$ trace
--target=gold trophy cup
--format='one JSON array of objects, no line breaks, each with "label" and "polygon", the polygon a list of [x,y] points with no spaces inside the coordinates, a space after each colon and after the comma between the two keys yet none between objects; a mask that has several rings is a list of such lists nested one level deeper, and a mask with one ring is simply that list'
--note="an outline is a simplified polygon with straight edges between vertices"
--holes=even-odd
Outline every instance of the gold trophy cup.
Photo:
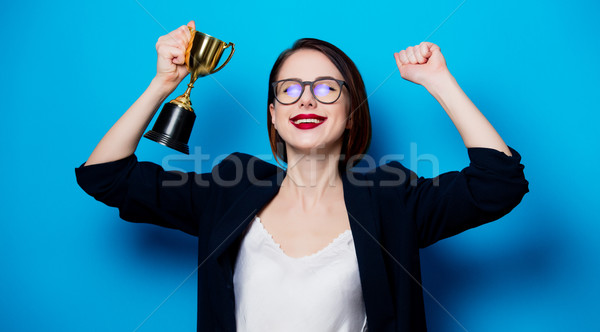
[{"label": "gold trophy cup", "polygon": [[[191,39],[188,44],[185,55],[185,63],[191,77],[188,87],[184,94],[169,102],[164,105],[152,129],[143,136],[185,154],[189,154],[189,148],[187,144],[191,133],[196,116],[191,106],[190,93],[197,78],[209,75],[215,73],[223,68],[230,60],[235,50],[235,45],[232,43],[226,43],[216,38],[190,28],[191,35]],[[229,56],[221,66],[217,66],[225,49],[231,46],[231,51]]]}]

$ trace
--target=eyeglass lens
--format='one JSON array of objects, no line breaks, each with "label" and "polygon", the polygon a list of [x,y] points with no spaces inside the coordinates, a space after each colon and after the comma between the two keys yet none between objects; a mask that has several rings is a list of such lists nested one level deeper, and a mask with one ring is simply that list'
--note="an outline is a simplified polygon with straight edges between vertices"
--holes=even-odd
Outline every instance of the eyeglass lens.
[{"label": "eyeglass lens", "polygon": [[[336,80],[324,79],[315,81],[312,87],[313,88],[312,92],[318,101],[325,103],[331,103],[337,100],[341,92],[340,85]],[[303,92],[303,85],[296,81],[290,80],[288,81],[284,81],[278,84],[276,91],[278,100],[284,104],[294,103],[299,99]]]}]

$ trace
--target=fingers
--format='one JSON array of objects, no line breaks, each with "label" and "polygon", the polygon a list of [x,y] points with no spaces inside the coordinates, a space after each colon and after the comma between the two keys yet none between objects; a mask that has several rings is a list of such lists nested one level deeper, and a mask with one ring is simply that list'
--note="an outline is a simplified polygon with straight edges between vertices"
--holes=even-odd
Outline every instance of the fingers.
[{"label": "fingers", "polygon": [[170,72],[172,64],[181,65],[185,65],[185,53],[188,44],[191,38],[190,27],[195,28],[195,24],[194,21],[190,21],[188,25],[184,25],[159,38],[156,44],[156,48],[159,59],[159,70],[166,70]]},{"label": "fingers", "polygon": [[434,45],[431,43],[427,42],[423,42],[417,46],[418,50],[419,51],[421,56],[425,59],[428,59],[431,55],[430,45]]},{"label": "fingers", "polygon": [[168,60],[171,60],[172,63],[179,65],[183,65],[185,62],[185,51],[175,47],[165,45],[160,48],[159,52],[160,56],[161,56]]},{"label": "fingers", "polygon": [[[173,31],[166,35],[160,37],[157,43],[157,51],[160,46],[166,46],[175,47],[184,50],[184,52],[187,47],[188,43],[191,38],[191,35],[188,26],[182,26],[177,29]],[[189,22],[193,24],[193,21]]]},{"label": "fingers", "polygon": [[411,46],[406,49],[399,52],[395,54],[395,56],[399,66],[407,64],[425,64],[432,55],[432,51],[436,49],[439,50],[438,46],[432,43],[428,42],[423,42],[415,46]]},{"label": "fingers", "polygon": [[184,51],[187,47],[187,45],[191,38],[191,34],[189,29],[188,26],[182,26],[177,29],[171,32],[168,36],[172,37],[172,41],[176,43],[176,46],[184,49]]},{"label": "fingers", "polygon": [[420,44],[423,44],[427,46],[430,52],[440,51],[440,47],[437,45],[433,43],[429,42],[423,42]]},{"label": "fingers", "polygon": [[186,25],[189,27],[193,29],[194,31],[195,29],[195,22],[196,21],[192,20]]},{"label": "fingers", "polygon": [[399,52],[399,58],[402,64],[407,64],[411,62],[409,61],[405,50],[401,50],[403,51]]}]

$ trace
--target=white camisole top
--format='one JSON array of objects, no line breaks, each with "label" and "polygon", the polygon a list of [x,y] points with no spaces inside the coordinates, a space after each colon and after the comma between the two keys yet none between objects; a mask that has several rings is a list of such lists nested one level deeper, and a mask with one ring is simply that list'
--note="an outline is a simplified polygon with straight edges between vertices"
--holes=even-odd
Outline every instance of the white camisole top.
[{"label": "white camisole top", "polygon": [[351,230],[347,230],[334,239],[328,246],[313,254],[297,258],[291,257],[284,253],[256,216],[249,226],[242,240],[234,271],[235,308],[237,331],[244,332],[282,331],[291,332],[320,331],[359,332],[367,331],[367,323],[354,244]]}]

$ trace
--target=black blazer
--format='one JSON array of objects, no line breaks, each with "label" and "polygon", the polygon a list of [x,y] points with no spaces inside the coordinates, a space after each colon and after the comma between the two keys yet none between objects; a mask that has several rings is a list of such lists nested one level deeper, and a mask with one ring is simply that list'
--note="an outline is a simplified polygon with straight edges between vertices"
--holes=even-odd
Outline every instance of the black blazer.
[{"label": "black blazer", "polygon": [[[468,148],[471,164],[459,172],[447,172],[433,179],[419,177],[398,162],[390,162],[364,174],[349,172],[342,174],[344,198],[354,239],[369,331],[426,331],[426,326],[420,270],[419,249],[478,225],[498,219],[513,209],[528,190],[520,155],[511,148],[512,158],[492,148]],[[278,167],[246,154],[235,153],[230,155],[209,173],[201,174],[166,171],[156,164],[138,161],[134,155],[118,161],[76,168],[78,184],[90,195],[110,206],[118,207],[122,218],[128,221],[150,223],[180,230],[198,237],[198,331],[235,331],[233,272],[242,234],[256,213],[277,194],[285,172]]]}]

